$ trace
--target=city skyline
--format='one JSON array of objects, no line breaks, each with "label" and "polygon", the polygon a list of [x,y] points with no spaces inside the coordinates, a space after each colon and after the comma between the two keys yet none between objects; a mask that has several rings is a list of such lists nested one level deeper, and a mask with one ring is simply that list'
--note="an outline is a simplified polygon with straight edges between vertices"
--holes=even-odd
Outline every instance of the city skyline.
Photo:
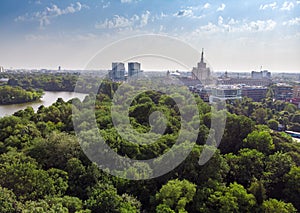
[{"label": "city skyline", "polygon": [[[0,55],[0,66],[7,68],[43,68],[56,69],[60,66],[64,69],[84,69],[93,56],[101,49],[113,42],[135,35],[156,34],[174,37],[187,43],[200,52],[196,64],[200,59],[201,49],[205,48],[205,57],[214,70],[245,71],[259,70],[262,65],[264,69],[274,72],[295,72],[300,71],[300,61],[298,60],[300,40],[300,8],[300,1],[196,1],[192,0],[186,1],[178,0],[170,1],[122,0],[106,1],[68,0],[64,1],[36,0],[21,1],[13,0],[3,0],[0,4],[0,24],[2,31],[0,35],[1,50]],[[168,67],[175,70],[177,65],[157,62],[163,71]],[[151,69],[151,60],[142,61],[144,71]],[[108,67],[104,62],[98,69],[104,69]],[[113,59],[105,63],[111,63]],[[183,69],[179,65],[177,69]]]}]

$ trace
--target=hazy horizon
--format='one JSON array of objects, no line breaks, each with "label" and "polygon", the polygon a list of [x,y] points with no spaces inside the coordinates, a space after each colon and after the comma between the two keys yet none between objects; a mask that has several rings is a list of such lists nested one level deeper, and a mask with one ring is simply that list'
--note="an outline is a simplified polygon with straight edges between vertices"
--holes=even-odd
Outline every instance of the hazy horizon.
[{"label": "hazy horizon", "polygon": [[[173,37],[187,43],[198,51],[198,59],[193,61],[194,65],[199,61],[201,49],[205,48],[205,58],[209,63],[214,71],[249,72],[253,70],[259,71],[261,67],[272,72],[300,72],[300,47],[300,1],[231,1],[198,1],[190,0],[186,1],[178,0],[170,1],[122,0],[110,1],[98,0],[94,1],[80,0],[75,1],[71,0],[62,1],[54,0],[27,0],[23,1],[11,0],[3,0],[0,4],[0,24],[2,31],[0,35],[0,65],[7,69],[56,69],[60,66],[67,70],[80,70],[85,69],[90,60],[102,49],[112,43],[131,36],[140,35],[155,34]],[[142,70],[160,69],[165,70],[181,70],[183,67],[168,63],[154,63],[150,61],[142,62]],[[100,65],[99,69],[110,69],[110,63],[117,60],[112,58]],[[171,53],[173,47],[169,47]]]}]

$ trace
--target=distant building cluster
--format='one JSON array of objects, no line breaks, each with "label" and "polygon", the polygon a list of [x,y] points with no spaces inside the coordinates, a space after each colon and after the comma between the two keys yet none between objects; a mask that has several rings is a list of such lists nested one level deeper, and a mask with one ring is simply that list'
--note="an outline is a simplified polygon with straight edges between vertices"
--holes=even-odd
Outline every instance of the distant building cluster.
[{"label": "distant building cluster", "polygon": [[112,64],[112,68],[109,72],[109,78],[114,81],[125,81],[129,76],[129,78],[138,76],[141,71],[141,64],[137,62],[129,62],[128,65],[128,71],[126,75],[126,73],[125,64],[121,62],[113,62]]},{"label": "distant building cluster", "polygon": [[258,71],[252,71],[251,74],[251,78],[254,79],[271,79],[271,73],[267,70],[263,70],[265,71],[256,72]]},{"label": "distant building cluster", "polygon": [[[225,74],[218,78],[213,77],[210,69],[204,61],[204,52],[202,48],[201,61],[196,65],[198,66],[193,68],[192,73],[192,79],[180,78],[185,81],[185,85],[189,86],[190,90],[198,94],[205,101],[213,102],[227,100],[231,100],[240,99],[243,97],[249,97],[255,101],[259,101],[266,97],[268,91],[268,87],[272,84],[271,74],[268,70],[258,71],[251,71],[251,77],[242,77],[241,79],[239,74],[237,77],[229,77],[227,70]],[[217,82],[215,86],[209,85],[213,82]]]},{"label": "distant building cluster", "polygon": [[4,69],[1,65],[0,67],[0,73],[5,71],[4,70]]}]

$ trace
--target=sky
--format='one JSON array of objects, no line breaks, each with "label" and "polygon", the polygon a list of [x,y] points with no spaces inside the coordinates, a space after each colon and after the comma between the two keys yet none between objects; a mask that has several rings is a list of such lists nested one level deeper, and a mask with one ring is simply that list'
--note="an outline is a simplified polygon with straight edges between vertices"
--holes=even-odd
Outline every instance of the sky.
[{"label": "sky", "polygon": [[[138,35],[163,35],[177,39],[189,45],[199,52],[199,57],[194,60],[195,65],[200,59],[201,48],[205,49],[205,59],[214,71],[248,71],[264,69],[276,72],[300,72],[300,0],[284,1],[275,0],[267,1],[249,0],[239,1],[233,0],[227,1],[213,0],[112,0],[108,1],[100,0],[0,0],[0,65],[7,69],[11,68],[40,69],[57,69],[59,65],[64,69],[85,69],[96,54],[102,49],[123,39]],[[168,69],[168,63],[163,63],[148,58],[141,67],[146,70],[159,69],[159,64],[163,64],[162,69]],[[97,69],[110,69],[109,65],[114,60],[113,55],[104,62],[97,64]],[[176,44],[162,47],[174,52],[178,51]],[[170,63],[170,69],[184,69],[181,67]],[[121,47],[118,51],[125,51]]]}]

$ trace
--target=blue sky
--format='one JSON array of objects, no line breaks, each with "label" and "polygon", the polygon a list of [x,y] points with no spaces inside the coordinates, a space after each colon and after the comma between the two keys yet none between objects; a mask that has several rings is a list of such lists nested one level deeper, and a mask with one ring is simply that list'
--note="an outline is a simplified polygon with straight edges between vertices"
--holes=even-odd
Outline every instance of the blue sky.
[{"label": "blue sky", "polygon": [[[300,71],[300,1],[296,0],[292,1],[258,1],[252,0],[240,1],[162,0],[113,0],[109,1],[99,0],[80,0],[76,1],[68,0],[61,1],[55,0],[0,0],[0,43],[1,47],[0,56],[0,66],[18,68],[57,68],[59,65],[66,69],[83,69],[91,58],[102,48],[110,43],[126,37],[141,34],[161,34],[174,37],[188,43],[200,51],[204,46],[207,60],[215,70],[244,71],[258,70],[261,66],[272,71]],[[150,68],[149,63],[144,69]],[[110,68],[103,64],[103,68]]]}]

